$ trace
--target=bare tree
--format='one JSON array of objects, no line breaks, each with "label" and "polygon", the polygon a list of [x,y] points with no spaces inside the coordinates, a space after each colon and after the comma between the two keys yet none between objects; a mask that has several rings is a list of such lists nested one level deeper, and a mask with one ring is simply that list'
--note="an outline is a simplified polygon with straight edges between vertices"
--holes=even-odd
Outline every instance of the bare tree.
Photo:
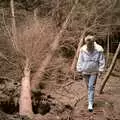
[{"label": "bare tree", "polygon": [[[31,96],[30,81],[30,70],[29,65],[30,67],[29,59],[27,58],[26,57],[25,62],[24,73],[23,71],[24,75],[21,82],[21,87],[22,85],[21,89],[20,100],[19,107],[20,105],[19,109],[20,115],[26,115],[30,116],[32,113],[32,105]],[[17,35],[16,24],[15,15],[14,4],[14,0],[11,0],[10,3],[12,18],[12,35],[13,37],[11,39],[15,49],[17,52],[20,50],[18,45],[17,42],[18,40]]]},{"label": "bare tree", "polygon": [[31,86],[32,84],[31,88],[34,89],[38,87],[40,81],[36,81],[36,78],[37,76],[40,80],[43,76],[45,71],[45,69],[49,63],[53,56],[59,44],[60,39],[62,35],[62,34],[66,28],[68,24],[72,14],[73,14],[73,13],[75,9],[77,4],[78,4],[78,0],[76,0],[74,5],[73,6],[66,19],[63,24],[62,28],[56,36],[55,39],[51,45],[50,50],[50,51],[46,56],[46,57],[41,64],[41,65],[35,75],[34,74],[35,77],[33,77],[32,82]]},{"label": "bare tree", "polygon": [[24,69],[24,77],[22,78],[21,85],[20,101],[19,106],[19,111],[20,115],[26,115],[30,117],[31,117],[32,113],[33,115],[32,108],[31,94],[30,81],[30,68],[28,67],[30,67],[29,63],[29,59],[26,59],[26,61]]},{"label": "bare tree", "polygon": [[[33,113],[32,107],[31,92],[30,79],[31,81],[31,71],[38,66],[36,65],[39,64],[41,60],[42,59],[43,59],[49,45],[49,42],[51,42],[55,33],[55,29],[53,29],[54,25],[52,25],[52,21],[51,21],[47,19],[42,19],[38,21],[37,14],[37,8],[34,10],[33,19],[32,21],[28,20],[30,21],[26,21],[26,24],[22,26],[16,30],[15,10],[14,7],[14,0],[11,0],[10,3],[12,18],[12,33],[13,37],[11,39],[12,44],[17,52],[17,54],[21,56],[21,62],[23,70],[23,76],[21,82],[21,90],[19,104],[19,111],[20,115],[26,115],[31,117],[31,116]],[[32,23],[30,24],[32,25],[28,24],[28,22]],[[34,19],[34,23],[33,21]],[[18,30],[18,34],[17,32]],[[52,34],[51,32],[52,30]]]},{"label": "bare tree", "polygon": [[[30,116],[33,112],[32,111],[31,91],[31,85],[30,87],[31,77],[31,71],[32,71],[36,70],[37,66],[41,63],[41,60],[43,60],[49,46],[48,46],[52,40],[54,36],[55,32],[54,34],[55,29],[53,29],[53,26],[51,22],[47,20],[47,22],[44,18],[42,21],[41,19],[39,23],[34,23],[33,25],[33,20],[31,25],[32,26],[30,26],[25,25],[25,27],[21,29],[17,30],[19,31],[19,35],[18,36],[19,40],[17,41],[17,45],[18,45],[21,52],[23,56],[23,62],[22,60],[23,68],[23,72],[24,74],[21,82],[21,86],[20,103],[20,110],[19,110],[21,115],[26,115]],[[52,30],[52,34],[51,32]],[[29,30],[28,28],[29,27]]]},{"label": "bare tree", "polygon": [[107,82],[112,71],[116,62],[117,57],[120,51],[120,42],[118,46],[118,47],[115,53],[112,61],[110,67],[109,67],[107,72],[104,78],[100,87],[99,93],[101,94],[102,93],[105,86]]},{"label": "bare tree", "polygon": [[[81,37],[80,37],[78,46],[77,51],[74,58],[71,66],[71,70],[74,71],[76,64],[79,53],[80,47],[81,47],[83,43],[83,39],[86,32],[87,33],[92,32],[93,34],[97,34],[97,37],[99,37],[103,38],[107,35],[108,31],[108,29],[112,23],[110,23],[112,22],[108,19],[111,18],[111,14],[108,14],[112,12],[110,11],[114,9],[112,8],[115,8],[117,1],[117,0],[113,2],[114,1],[109,2],[111,1],[106,2],[105,0],[100,1],[96,0],[92,0],[94,1],[86,1],[85,4],[81,3],[80,2],[79,8],[80,6],[81,15],[79,25],[81,29]],[[84,13],[84,18],[83,16]],[[103,22],[104,20],[104,24]]]},{"label": "bare tree", "polygon": [[79,55],[80,49],[83,44],[83,41],[85,36],[86,30],[84,30],[80,38],[80,42],[79,42],[77,50],[72,63],[71,68],[72,73],[75,69],[76,63]]}]

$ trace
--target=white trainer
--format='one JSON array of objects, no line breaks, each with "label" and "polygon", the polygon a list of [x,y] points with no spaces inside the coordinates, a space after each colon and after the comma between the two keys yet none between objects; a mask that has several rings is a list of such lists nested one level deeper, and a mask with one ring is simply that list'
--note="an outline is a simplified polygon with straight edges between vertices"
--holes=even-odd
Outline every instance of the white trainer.
[{"label": "white trainer", "polygon": [[88,106],[88,111],[91,112],[93,112],[93,106],[90,102]]}]

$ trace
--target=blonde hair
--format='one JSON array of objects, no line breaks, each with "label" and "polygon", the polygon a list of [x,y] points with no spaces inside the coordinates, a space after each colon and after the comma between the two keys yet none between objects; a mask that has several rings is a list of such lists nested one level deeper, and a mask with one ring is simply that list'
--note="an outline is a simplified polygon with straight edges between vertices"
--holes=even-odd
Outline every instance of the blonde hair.
[{"label": "blonde hair", "polygon": [[85,37],[85,42],[88,40],[95,41],[95,37],[91,35],[89,35]]}]

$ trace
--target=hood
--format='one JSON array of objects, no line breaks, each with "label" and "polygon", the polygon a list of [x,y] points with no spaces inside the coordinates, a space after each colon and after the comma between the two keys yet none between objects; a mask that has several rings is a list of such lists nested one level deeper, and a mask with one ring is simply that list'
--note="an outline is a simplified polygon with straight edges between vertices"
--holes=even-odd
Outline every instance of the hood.
[{"label": "hood", "polygon": [[[104,52],[104,50],[101,45],[100,45],[95,42],[94,43],[95,49],[100,52]],[[82,49],[80,50],[87,51],[87,45],[86,44],[82,46],[81,48]]]}]

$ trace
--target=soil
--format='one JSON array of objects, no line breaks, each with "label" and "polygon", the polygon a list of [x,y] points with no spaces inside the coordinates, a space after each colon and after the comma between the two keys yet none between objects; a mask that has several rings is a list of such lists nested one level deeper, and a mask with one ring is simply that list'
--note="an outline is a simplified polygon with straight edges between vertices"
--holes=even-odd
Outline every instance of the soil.
[{"label": "soil", "polygon": [[[120,59],[118,59],[114,69],[105,87],[104,92],[103,94],[99,95],[98,92],[100,84],[103,79],[104,75],[99,79],[97,81],[95,97],[94,111],[92,113],[88,112],[87,107],[88,103],[87,102],[87,90],[84,82],[79,74],[75,74],[76,76],[63,79],[64,75],[58,76],[61,77],[62,81],[60,81],[59,78],[55,76],[57,74],[54,74],[53,78],[58,78],[58,79],[54,80],[49,79],[49,76],[42,80],[40,85],[40,90],[34,91],[33,92],[32,96],[34,116],[33,116],[32,120],[120,120],[120,69],[119,62],[120,64]],[[0,77],[0,120],[30,120],[30,119],[24,116],[18,116],[19,106],[20,83],[21,77],[21,71],[18,70],[20,69],[16,69],[16,66],[11,66],[8,62],[3,59],[0,59],[0,65],[1,67],[0,72],[0,76],[8,76],[6,77]],[[66,71],[65,67],[63,64],[65,71]],[[68,76],[72,76],[70,73]],[[57,71],[60,72],[62,71]]]},{"label": "soil", "polygon": [[0,120],[30,120],[30,118],[25,117],[27,116],[14,115],[9,115],[1,111],[0,112]]},{"label": "soil", "polygon": [[[120,77],[119,72],[120,74],[119,60],[118,60],[114,69],[105,87],[104,92],[103,94],[99,95],[98,93],[101,81],[103,80],[104,75],[99,79],[97,81],[95,96],[94,110],[92,113],[88,112],[87,107],[88,103],[87,102],[87,90],[84,81],[81,79],[72,80],[74,79],[68,79],[68,80],[58,84],[57,82],[51,81],[44,81],[45,88],[42,90],[45,94],[50,96],[52,98],[52,102],[57,106],[52,107],[50,112],[46,114],[43,118],[46,120],[52,119],[59,120],[120,120]],[[37,117],[37,120],[39,120],[39,117]]]}]

